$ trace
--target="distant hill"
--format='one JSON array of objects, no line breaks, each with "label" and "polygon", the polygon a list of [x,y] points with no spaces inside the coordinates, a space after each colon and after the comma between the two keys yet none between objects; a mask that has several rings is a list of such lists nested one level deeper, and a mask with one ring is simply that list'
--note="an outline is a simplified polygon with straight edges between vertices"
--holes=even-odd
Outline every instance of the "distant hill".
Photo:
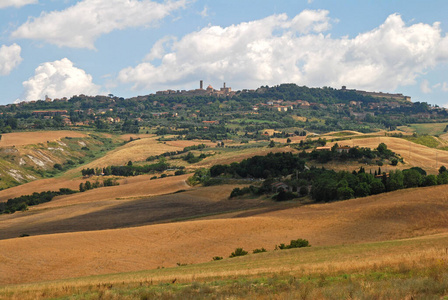
[{"label": "distant hill", "polygon": [[322,88],[311,88],[294,84],[283,84],[271,87],[263,86],[255,90],[245,90],[227,95],[211,95],[153,94],[125,99],[117,96],[93,96],[79,95],[69,98],[41,101],[25,102],[0,106],[0,132],[43,129],[65,129],[70,128],[122,133],[154,133],[159,135],[172,134],[182,135],[188,138],[203,138],[215,140],[240,137],[243,132],[246,139],[257,139],[261,137],[257,132],[267,125],[272,129],[293,132],[292,127],[297,127],[310,132],[323,132],[337,130],[354,130],[362,132],[369,132],[381,129],[394,129],[398,126],[414,123],[443,122],[448,120],[448,113],[445,109],[425,103],[411,103],[405,96],[402,100],[398,94],[374,93],[346,89]]}]

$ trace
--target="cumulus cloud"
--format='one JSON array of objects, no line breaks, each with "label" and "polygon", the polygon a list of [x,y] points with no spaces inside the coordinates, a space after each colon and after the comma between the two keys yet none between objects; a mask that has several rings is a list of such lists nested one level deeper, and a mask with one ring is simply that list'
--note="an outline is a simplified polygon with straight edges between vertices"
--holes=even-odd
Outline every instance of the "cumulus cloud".
[{"label": "cumulus cloud", "polygon": [[294,30],[301,33],[318,32],[322,32],[331,29],[330,17],[328,17],[329,11],[325,10],[305,10],[293,18],[290,25],[285,25]]},{"label": "cumulus cloud", "polygon": [[21,48],[18,44],[14,44],[10,46],[2,45],[0,48],[0,75],[7,75],[22,62],[21,52]]},{"label": "cumulus cloud", "polygon": [[38,1],[36,0],[1,0],[0,3],[0,9],[12,6],[17,7],[17,8],[20,7],[30,4],[38,3]]},{"label": "cumulus cloud", "polygon": [[337,87],[345,85],[351,88],[374,90],[391,91],[400,86],[415,84],[419,75],[440,63],[448,61],[448,37],[442,35],[438,22],[431,25],[419,23],[407,26],[398,14],[391,15],[379,27],[352,38],[334,38],[324,32],[330,30],[333,21],[326,10],[306,10],[291,19],[286,14],[274,15],[259,20],[237,24],[228,27],[210,26],[186,35],[180,39],[167,43],[166,39],[156,43],[150,53],[139,65],[123,69],[119,74],[118,78],[121,82],[133,84],[133,89],[161,89],[167,87],[189,87],[200,78],[212,82],[218,82],[225,80],[235,88],[257,87],[266,84],[271,85],[288,82],[311,86],[330,86]]},{"label": "cumulus cloud", "polygon": [[44,99],[46,95],[51,98],[71,97],[73,95],[81,94],[94,95],[98,94],[99,87],[92,82],[92,76],[88,74],[83,70],[75,67],[69,59],[63,57],[63,59],[51,62],[44,63],[35,69],[35,75],[27,81],[23,82],[23,85],[25,90],[23,100],[27,101]]},{"label": "cumulus cloud", "polygon": [[148,0],[84,0],[79,2],[75,5],[61,11],[55,11],[48,13],[43,12],[38,18],[31,18],[12,33],[12,37],[17,38],[24,38],[38,40],[42,40],[55,45],[77,48],[85,48],[94,49],[94,43],[98,37],[116,30],[120,30],[131,27],[136,27],[154,25],[159,21],[167,16],[173,11],[185,7],[188,0],[167,1],[160,3]]}]

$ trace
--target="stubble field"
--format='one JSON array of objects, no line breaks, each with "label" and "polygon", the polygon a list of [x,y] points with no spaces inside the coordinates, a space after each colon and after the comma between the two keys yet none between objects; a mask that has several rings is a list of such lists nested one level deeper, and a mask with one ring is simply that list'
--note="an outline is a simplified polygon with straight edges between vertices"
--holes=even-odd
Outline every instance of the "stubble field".
[{"label": "stubble field", "polygon": [[308,239],[313,246],[321,246],[349,244],[407,238],[447,232],[448,226],[448,194],[443,186],[407,190],[340,202],[325,204],[318,204],[260,213],[249,217],[222,219],[218,216],[214,219],[188,221],[109,230],[55,234],[11,239],[0,241],[0,258],[2,270],[0,280],[2,284],[30,282],[118,272],[124,272],[175,266],[177,263],[188,264],[206,262],[215,256],[228,256],[235,248],[240,247],[249,250],[263,247],[271,251],[277,244],[299,238]]}]

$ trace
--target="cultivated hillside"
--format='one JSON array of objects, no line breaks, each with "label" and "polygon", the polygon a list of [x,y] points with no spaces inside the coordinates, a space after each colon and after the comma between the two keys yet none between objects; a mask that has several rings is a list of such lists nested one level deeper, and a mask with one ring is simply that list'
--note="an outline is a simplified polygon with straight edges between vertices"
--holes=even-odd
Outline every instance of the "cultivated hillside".
[{"label": "cultivated hillside", "polygon": [[404,190],[369,197],[326,204],[317,204],[262,213],[247,217],[221,218],[180,222],[110,230],[56,234],[9,239],[0,241],[1,265],[0,280],[2,284],[47,280],[90,275],[132,271],[174,266],[178,263],[196,263],[209,261],[213,256],[226,256],[238,246],[249,250],[263,247],[271,251],[276,244],[299,238],[307,238],[313,246],[326,245],[335,245],[387,240],[412,237],[444,232],[448,230],[448,194],[444,186]]}]

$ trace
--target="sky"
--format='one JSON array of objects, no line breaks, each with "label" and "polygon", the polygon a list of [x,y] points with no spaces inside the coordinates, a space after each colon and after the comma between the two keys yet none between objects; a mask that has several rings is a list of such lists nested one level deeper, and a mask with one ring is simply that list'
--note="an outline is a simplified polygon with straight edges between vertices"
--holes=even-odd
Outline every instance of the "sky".
[{"label": "sky", "polygon": [[75,95],[113,95],[126,98],[154,93],[160,90],[172,89],[177,90],[199,88],[199,81],[203,80],[205,86],[222,87],[224,82],[234,90],[249,89],[286,83],[294,83],[301,86],[340,88],[344,85],[351,89],[399,93],[412,97],[413,103],[418,101],[448,107],[448,1],[442,0],[224,0],[0,0],[0,105],[24,101],[68,97]]}]

